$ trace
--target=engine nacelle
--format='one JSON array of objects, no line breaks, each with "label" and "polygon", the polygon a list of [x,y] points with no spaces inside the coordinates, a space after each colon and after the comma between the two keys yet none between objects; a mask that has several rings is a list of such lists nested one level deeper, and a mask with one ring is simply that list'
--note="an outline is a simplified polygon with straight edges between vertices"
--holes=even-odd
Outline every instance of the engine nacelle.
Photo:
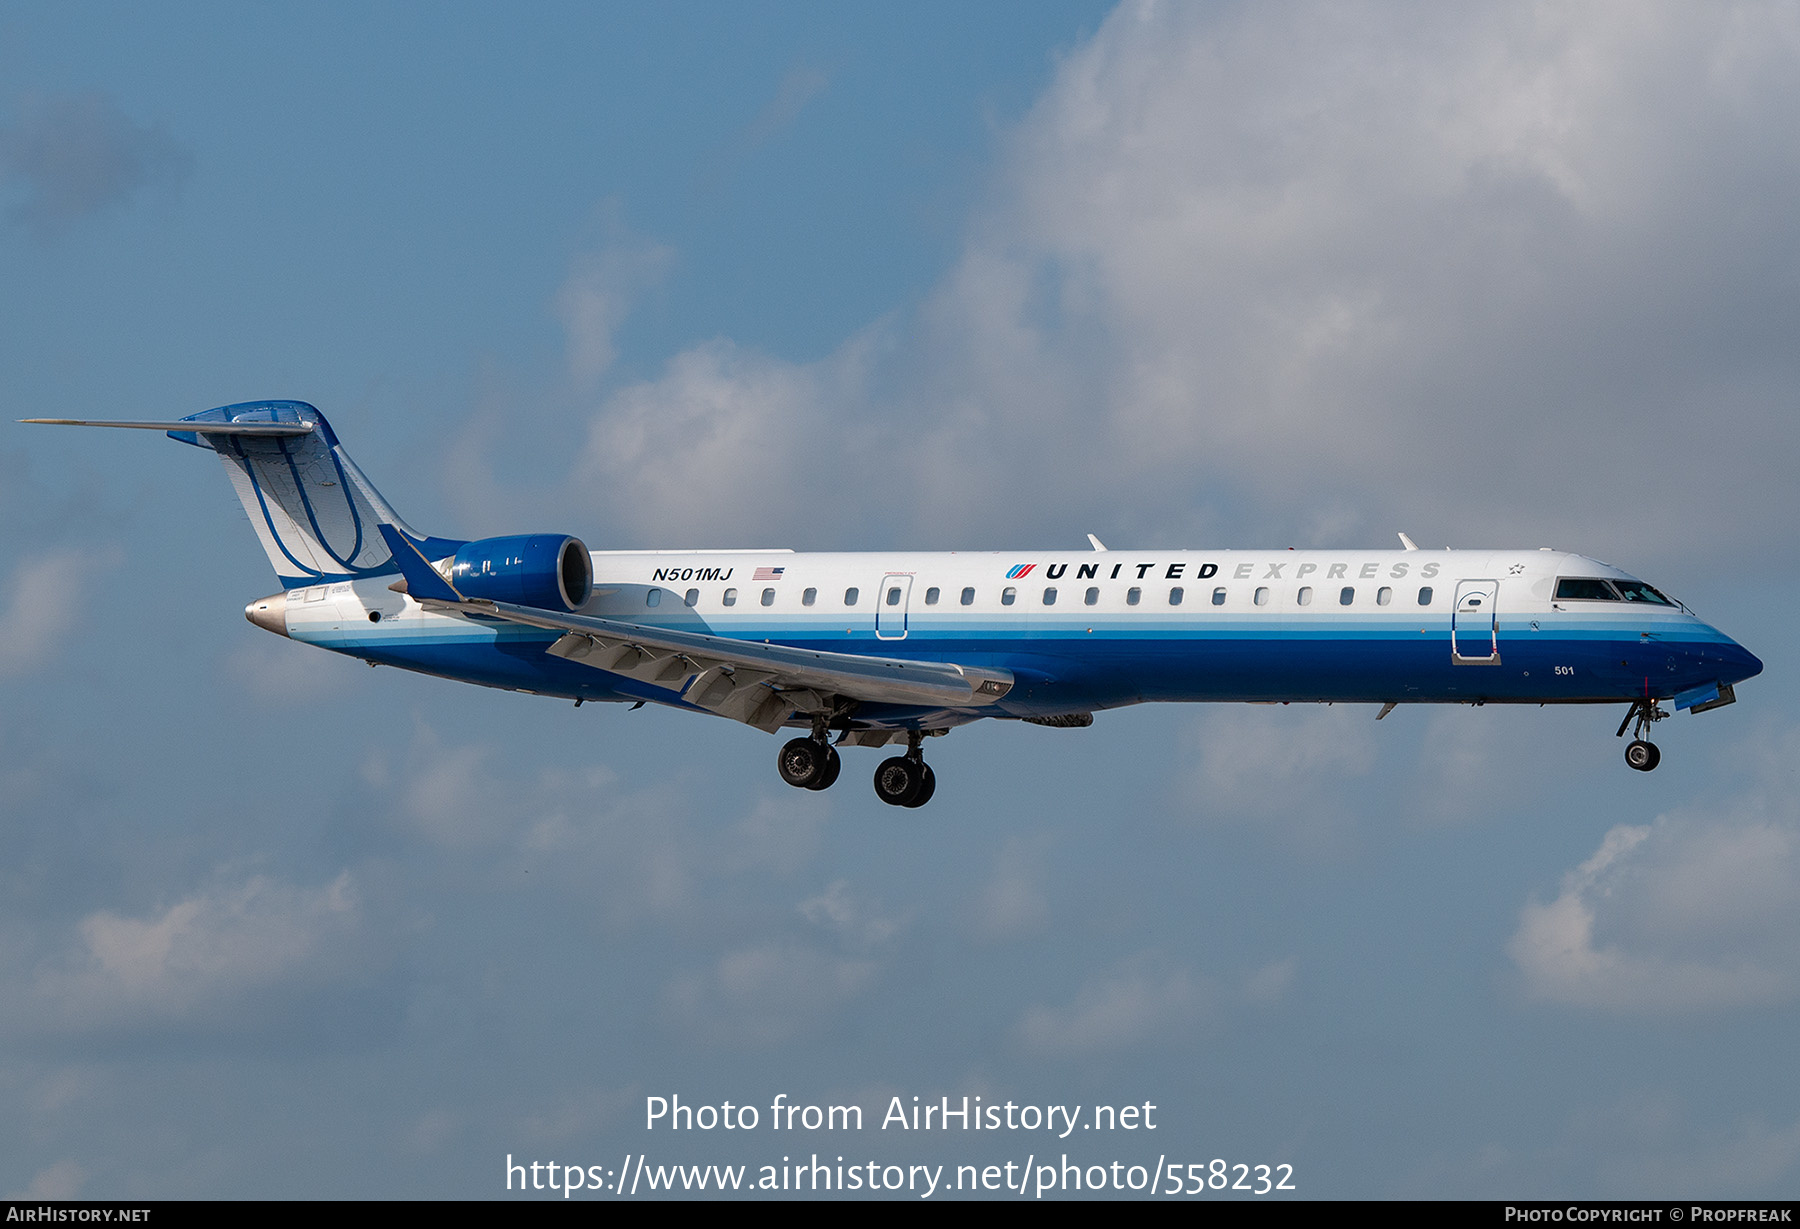
[{"label": "engine nacelle", "polygon": [[463,596],[571,612],[581,609],[592,593],[592,563],[588,550],[579,539],[566,535],[540,534],[489,538],[467,543],[451,558],[449,581]]}]

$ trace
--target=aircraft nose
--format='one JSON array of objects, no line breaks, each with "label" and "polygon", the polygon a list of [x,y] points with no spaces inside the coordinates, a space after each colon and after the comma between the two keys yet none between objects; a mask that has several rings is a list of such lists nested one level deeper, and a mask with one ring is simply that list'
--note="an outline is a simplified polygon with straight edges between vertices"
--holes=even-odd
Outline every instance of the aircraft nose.
[{"label": "aircraft nose", "polygon": [[1722,660],[1721,681],[1732,685],[1762,673],[1763,661],[1734,641],[1727,640],[1718,651]]}]

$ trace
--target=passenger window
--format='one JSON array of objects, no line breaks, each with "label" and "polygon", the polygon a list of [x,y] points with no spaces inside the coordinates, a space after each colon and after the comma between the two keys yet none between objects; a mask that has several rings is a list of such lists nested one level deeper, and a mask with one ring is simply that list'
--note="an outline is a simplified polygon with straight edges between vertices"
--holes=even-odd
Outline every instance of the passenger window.
[{"label": "passenger window", "polygon": [[901,586],[892,586],[887,590],[886,599],[886,604],[892,607],[899,605],[902,591]]},{"label": "passenger window", "polygon": [[660,605],[662,591],[658,588],[650,588],[646,594],[646,605],[653,608]]},{"label": "passenger window", "polygon": [[972,586],[962,589],[961,600],[961,604],[965,606],[973,605],[975,598],[975,590]]},{"label": "passenger window", "polygon": [[1421,606],[1429,606],[1433,598],[1433,588],[1430,586],[1420,587],[1418,595],[1418,604]]},{"label": "passenger window", "polygon": [[1046,606],[1054,605],[1057,597],[1057,589],[1054,587],[1046,587],[1043,592],[1043,604]]},{"label": "passenger window", "polygon": [[1313,592],[1311,587],[1307,586],[1299,589],[1297,596],[1297,601],[1300,606],[1306,606],[1311,604]]},{"label": "passenger window", "polygon": [[1169,594],[1169,604],[1172,606],[1178,606],[1182,603],[1184,595],[1184,590],[1181,586],[1171,587]]},{"label": "passenger window", "polygon": [[735,605],[737,598],[737,590],[734,588],[728,588],[723,595],[723,605],[729,607]]},{"label": "passenger window", "polygon": [[697,588],[693,588],[686,591],[684,602],[686,606],[691,607],[696,606],[699,600],[700,592]]},{"label": "passenger window", "polygon": [[1213,606],[1221,606],[1225,604],[1226,598],[1226,589],[1223,587],[1218,587],[1213,591],[1212,600]]},{"label": "passenger window", "polygon": [[1346,586],[1341,589],[1339,601],[1341,606],[1349,606],[1353,604],[1355,597],[1355,588]]},{"label": "passenger window", "polygon": [[1390,604],[1393,596],[1393,591],[1391,587],[1381,587],[1378,591],[1376,599],[1378,606],[1385,606]]},{"label": "passenger window", "polygon": [[1012,587],[1008,587],[1003,590],[1001,601],[1003,606],[1010,606],[1014,604],[1017,594],[1016,588]]},{"label": "passenger window", "polygon": [[761,598],[761,604],[765,607],[769,607],[773,605],[775,597],[775,588],[765,588],[762,593]]},{"label": "passenger window", "polygon": [[1086,591],[1084,597],[1084,604],[1088,606],[1093,606],[1097,605],[1100,590],[1096,587],[1089,587]]},{"label": "passenger window", "polygon": [[1127,602],[1128,606],[1134,606],[1138,605],[1141,599],[1141,589],[1137,587],[1130,587],[1127,593]]},{"label": "passenger window", "polygon": [[1270,590],[1266,587],[1258,587],[1255,591],[1253,600],[1256,606],[1264,606],[1268,605],[1270,598]]},{"label": "passenger window", "polygon": [[844,604],[848,607],[852,607],[856,605],[859,597],[859,588],[852,587],[845,590]]},{"label": "passenger window", "polygon": [[803,606],[810,607],[815,604],[817,596],[817,588],[808,588],[804,590],[802,601]]},{"label": "passenger window", "polygon": [[932,587],[927,589],[925,597],[925,605],[930,606],[938,604],[940,595],[940,591],[937,587]]}]

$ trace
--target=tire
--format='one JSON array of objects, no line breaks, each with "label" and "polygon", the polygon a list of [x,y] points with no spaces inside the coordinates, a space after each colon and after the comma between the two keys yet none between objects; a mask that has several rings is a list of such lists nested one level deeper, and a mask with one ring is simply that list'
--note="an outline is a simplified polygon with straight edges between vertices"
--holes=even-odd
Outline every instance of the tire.
[{"label": "tire", "polygon": [[816,783],[824,777],[828,769],[830,748],[809,738],[802,737],[791,740],[782,747],[778,755],[778,770],[783,780],[797,788],[819,788]]},{"label": "tire", "polygon": [[842,765],[841,757],[834,747],[825,745],[825,767],[818,780],[804,787],[811,790],[821,791],[829,788],[838,778]]},{"label": "tire", "polygon": [[1626,748],[1625,757],[1629,766],[1636,770],[1646,772],[1654,770],[1660,762],[1660,750],[1653,744],[1643,740],[1633,740]]},{"label": "tire", "polygon": [[935,792],[936,781],[934,772],[928,764],[921,763],[919,767],[921,771],[921,785],[916,797],[904,804],[910,808],[916,808],[924,806],[931,798]]},{"label": "tire", "polygon": [[892,757],[879,764],[874,777],[874,786],[877,796],[885,803],[895,806],[910,806],[922,789],[924,780],[923,765],[902,757]]}]

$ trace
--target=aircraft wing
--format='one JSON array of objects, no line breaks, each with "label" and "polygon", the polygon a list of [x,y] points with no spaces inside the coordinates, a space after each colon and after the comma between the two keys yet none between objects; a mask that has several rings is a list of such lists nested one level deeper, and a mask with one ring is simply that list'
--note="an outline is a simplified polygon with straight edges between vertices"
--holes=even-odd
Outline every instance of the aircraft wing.
[{"label": "aircraft wing", "polygon": [[566,633],[546,650],[563,658],[675,691],[688,703],[772,732],[796,712],[831,712],[839,699],[945,708],[964,708],[995,703],[1011,690],[1014,676],[1005,669],[964,667],[950,662],[910,660],[808,649],[555,612],[482,599],[456,601],[427,598],[420,603],[426,608],[487,617]]},{"label": "aircraft wing", "polygon": [[424,558],[417,545],[389,525],[379,526],[402,573],[405,591],[426,609],[497,619],[565,633],[546,650],[556,656],[671,690],[687,703],[773,732],[795,713],[834,712],[844,700],[961,709],[995,703],[1012,689],[1014,676],[1005,669],[964,667],[948,662],[911,660],[814,650],[558,612],[487,599],[468,599]]}]

